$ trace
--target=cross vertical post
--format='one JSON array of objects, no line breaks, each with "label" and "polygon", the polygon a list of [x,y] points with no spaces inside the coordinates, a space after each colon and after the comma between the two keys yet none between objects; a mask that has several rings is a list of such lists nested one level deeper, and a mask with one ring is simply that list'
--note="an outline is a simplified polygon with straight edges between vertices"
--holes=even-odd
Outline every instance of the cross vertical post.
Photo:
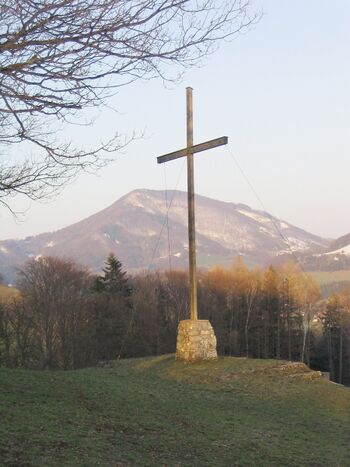
[{"label": "cross vertical post", "polygon": [[196,253],[195,230],[194,189],[194,169],[193,154],[191,151],[193,144],[193,109],[192,88],[187,86],[186,91],[187,128],[187,147],[189,151],[187,155],[187,179],[188,201],[188,229],[189,251],[189,270],[190,302],[190,317],[193,321],[198,319],[197,302],[197,290],[196,267]]},{"label": "cross vertical post", "polygon": [[158,164],[165,163],[183,157],[187,157],[188,221],[188,242],[189,264],[189,287],[190,309],[190,319],[180,321],[178,329],[176,358],[180,360],[191,361],[211,359],[217,358],[215,334],[208,320],[204,320],[198,319],[197,300],[196,254],[195,227],[195,208],[194,185],[194,163],[193,156],[194,154],[227,144],[228,138],[224,136],[218,138],[194,145],[193,142],[193,113],[192,88],[187,86],[186,91],[187,142],[186,147],[182,149],[157,157]]}]

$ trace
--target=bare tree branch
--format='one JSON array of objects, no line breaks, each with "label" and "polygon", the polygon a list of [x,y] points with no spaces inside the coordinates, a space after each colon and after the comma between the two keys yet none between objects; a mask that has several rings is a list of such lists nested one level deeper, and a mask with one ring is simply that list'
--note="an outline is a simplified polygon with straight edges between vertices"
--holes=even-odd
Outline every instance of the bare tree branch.
[{"label": "bare tree branch", "polygon": [[36,200],[55,190],[76,175],[77,171],[89,167],[96,168],[104,163],[103,153],[120,149],[123,144],[117,135],[96,149],[76,149],[70,142],[56,142],[55,127],[79,115],[83,109],[104,105],[106,98],[119,88],[139,79],[177,79],[180,69],[193,66],[216,48],[218,41],[235,35],[251,26],[258,18],[258,14],[250,14],[250,0],[19,0],[2,0],[0,7],[0,145],[3,149],[1,157],[6,160],[10,157],[9,147],[20,148],[24,145],[37,154],[34,161],[27,157],[19,164],[0,163],[0,204],[11,195],[22,193]]}]

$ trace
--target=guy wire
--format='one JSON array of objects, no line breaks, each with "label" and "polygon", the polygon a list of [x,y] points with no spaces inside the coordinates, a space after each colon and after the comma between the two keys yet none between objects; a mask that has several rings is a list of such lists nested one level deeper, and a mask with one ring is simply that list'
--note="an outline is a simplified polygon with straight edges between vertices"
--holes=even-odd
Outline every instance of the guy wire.
[{"label": "guy wire", "polygon": [[240,165],[231,150],[226,146],[226,149],[248,185],[264,211],[270,219],[277,232],[280,236],[282,240],[287,247],[289,251],[298,265],[305,278],[309,281],[312,287],[316,289],[315,285],[305,270],[299,259],[296,255],[289,242],[280,229],[275,219],[267,210],[261,198],[258,194],[253,185],[248,178]]}]

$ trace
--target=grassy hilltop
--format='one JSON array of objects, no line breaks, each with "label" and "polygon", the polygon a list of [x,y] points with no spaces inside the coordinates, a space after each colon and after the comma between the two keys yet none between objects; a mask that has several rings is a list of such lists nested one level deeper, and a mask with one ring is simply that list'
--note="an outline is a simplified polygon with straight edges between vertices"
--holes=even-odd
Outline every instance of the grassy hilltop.
[{"label": "grassy hilltop", "polygon": [[9,466],[255,466],[350,466],[350,390],[318,378],[303,365],[271,360],[252,360],[233,358],[224,358],[214,362],[187,365],[174,361],[173,355],[153,358],[119,361],[105,367],[66,372],[42,372],[0,369],[0,465]]}]

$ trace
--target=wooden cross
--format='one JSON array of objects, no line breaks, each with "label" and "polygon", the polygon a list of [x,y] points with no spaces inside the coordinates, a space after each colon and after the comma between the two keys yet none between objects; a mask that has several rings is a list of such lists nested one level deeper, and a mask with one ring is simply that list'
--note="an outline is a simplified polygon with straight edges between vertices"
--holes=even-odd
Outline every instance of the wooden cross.
[{"label": "wooden cross", "polygon": [[222,137],[199,144],[193,146],[193,117],[192,88],[187,86],[186,91],[187,117],[187,147],[183,149],[157,157],[158,164],[170,161],[185,156],[187,157],[187,176],[188,198],[188,228],[189,250],[189,274],[190,296],[190,317],[193,321],[198,319],[197,302],[196,258],[195,229],[194,191],[194,178],[193,155],[195,153],[200,152],[223,145],[227,144],[228,140],[226,136]]}]

